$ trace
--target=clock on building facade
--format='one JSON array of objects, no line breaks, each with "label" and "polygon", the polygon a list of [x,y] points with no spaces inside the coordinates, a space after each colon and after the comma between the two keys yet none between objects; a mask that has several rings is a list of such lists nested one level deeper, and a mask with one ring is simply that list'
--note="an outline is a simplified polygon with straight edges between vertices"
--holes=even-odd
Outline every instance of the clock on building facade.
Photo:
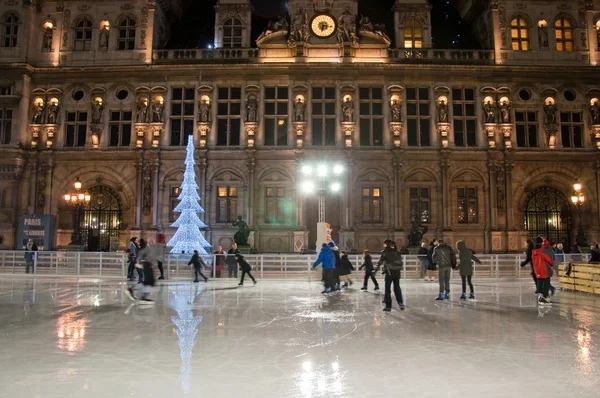
[{"label": "clock on building facade", "polygon": [[316,36],[320,38],[328,38],[334,35],[337,29],[337,23],[334,17],[328,14],[316,14],[312,19],[310,24],[312,33]]}]

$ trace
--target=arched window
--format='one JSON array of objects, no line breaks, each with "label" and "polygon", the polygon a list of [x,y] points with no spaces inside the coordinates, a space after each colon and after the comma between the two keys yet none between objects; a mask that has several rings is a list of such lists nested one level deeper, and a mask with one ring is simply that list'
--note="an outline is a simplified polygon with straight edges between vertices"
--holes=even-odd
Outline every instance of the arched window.
[{"label": "arched window", "polygon": [[529,197],[525,207],[525,228],[528,232],[529,238],[534,238],[538,236],[542,236],[553,243],[558,242],[563,243],[566,247],[570,247],[571,241],[571,208],[569,202],[561,192],[551,187],[541,187],[534,191]]},{"label": "arched window", "polygon": [[80,226],[82,235],[82,239],[87,251],[109,251],[113,250],[113,243],[119,241],[122,218],[122,205],[118,194],[112,189],[106,186],[99,185],[89,189],[91,200],[82,213],[83,217],[80,218]]},{"label": "arched window", "polygon": [[527,21],[521,17],[517,17],[511,20],[511,31],[512,49],[515,51],[527,51],[530,49],[529,34],[529,29]]},{"label": "arched window", "polygon": [[91,50],[92,36],[92,23],[88,18],[83,18],[75,24],[75,25],[74,51],[87,51]]},{"label": "arched window", "polygon": [[19,16],[13,13],[10,13],[5,16],[2,22],[3,27],[2,36],[2,47],[16,47],[17,43],[19,24]]},{"label": "arched window", "polygon": [[131,18],[127,17],[120,22],[118,28],[119,32],[118,39],[118,50],[133,50],[135,46],[136,24],[135,20]]},{"label": "arched window", "polygon": [[235,18],[231,18],[224,23],[223,28],[223,48],[240,48],[242,45],[242,31],[243,27],[242,23],[239,19]]},{"label": "arched window", "polygon": [[422,24],[419,20],[415,19],[407,19],[404,23],[404,48],[423,48],[423,31]]},{"label": "arched window", "polygon": [[563,51],[570,52],[574,50],[573,27],[572,21],[565,17],[561,17],[555,21],[556,48],[557,51]]}]

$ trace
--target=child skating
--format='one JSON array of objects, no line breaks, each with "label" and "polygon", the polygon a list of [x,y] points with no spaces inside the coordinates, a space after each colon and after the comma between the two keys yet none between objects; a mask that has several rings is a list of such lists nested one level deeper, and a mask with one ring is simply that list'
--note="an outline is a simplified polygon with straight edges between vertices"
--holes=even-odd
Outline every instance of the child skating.
[{"label": "child skating", "polygon": [[202,272],[202,268],[206,266],[204,262],[200,256],[198,251],[194,250],[193,255],[191,259],[188,263],[188,266],[192,264],[193,264],[194,268],[195,276],[194,284],[199,282],[199,276],[200,276],[204,279],[205,283],[208,279]]},{"label": "child skating", "polygon": [[340,259],[341,263],[340,274],[340,280],[345,283],[341,287],[347,288],[353,284],[352,278],[352,272],[355,268],[350,261],[347,255],[344,251],[340,251]]},{"label": "child skating", "polygon": [[474,272],[473,261],[481,265],[481,262],[466,245],[464,241],[460,240],[456,244],[457,249],[459,252],[459,269],[462,282],[462,294],[460,297],[461,300],[466,300],[466,283],[468,282],[469,287],[470,291],[469,299],[473,300],[475,299],[474,288],[472,282],[472,277]]},{"label": "child skating", "polygon": [[363,254],[364,256],[364,260],[363,265],[358,269],[360,270],[365,269],[364,281],[363,285],[364,286],[360,289],[365,291],[368,290],[368,282],[369,278],[372,280],[375,286],[374,290],[379,290],[379,286],[377,281],[375,277],[374,267],[372,261],[372,259],[368,250],[364,250]]},{"label": "child skating", "polygon": [[238,264],[240,268],[241,273],[242,271],[240,282],[237,286],[242,286],[244,281],[244,278],[246,274],[251,278],[254,284],[258,283],[257,282],[250,272],[251,270],[251,266],[245,258],[240,254],[235,254],[235,259]]},{"label": "child skating", "polygon": [[334,289],[335,281],[335,262],[336,260],[333,251],[329,245],[323,242],[322,247],[318,257],[311,268],[314,269],[320,264],[322,265],[322,279],[324,286],[324,290],[320,293],[325,294],[329,294]]}]

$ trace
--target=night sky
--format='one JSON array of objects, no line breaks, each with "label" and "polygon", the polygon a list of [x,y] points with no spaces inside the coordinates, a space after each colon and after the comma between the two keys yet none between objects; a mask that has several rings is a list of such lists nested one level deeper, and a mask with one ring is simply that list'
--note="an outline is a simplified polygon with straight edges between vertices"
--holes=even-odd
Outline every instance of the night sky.
[{"label": "night sky", "polygon": [[[214,28],[214,6],[218,0],[194,0],[192,5],[185,14],[183,20],[175,25],[172,38],[167,48],[206,48],[213,42]],[[458,14],[448,0],[428,0],[432,6],[433,43],[434,48],[445,49],[455,48],[466,49],[477,49],[481,47],[472,36],[470,28],[466,23],[462,22]],[[265,28],[268,21],[281,14],[287,13],[287,0],[251,0],[254,7],[252,26],[253,44],[255,40]],[[393,41],[393,14],[391,10],[395,0],[361,0],[359,4],[359,16],[363,14],[369,16],[374,23],[383,23],[387,26],[388,33]]]}]

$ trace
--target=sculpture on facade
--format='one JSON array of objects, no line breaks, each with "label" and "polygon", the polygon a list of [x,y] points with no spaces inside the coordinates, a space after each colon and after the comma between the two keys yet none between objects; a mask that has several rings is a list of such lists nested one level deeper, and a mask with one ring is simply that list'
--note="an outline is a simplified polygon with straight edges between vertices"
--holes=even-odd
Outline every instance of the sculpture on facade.
[{"label": "sculpture on facade", "polygon": [[438,115],[438,122],[441,123],[447,123],[448,121],[448,106],[445,100],[443,99],[438,103],[437,107]]},{"label": "sculpture on facade", "polygon": [[489,100],[485,103],[484,107],[485,117],[485,123],[496,123],[496,107],[494,103],[493,104],[491,100]]},{"label": "sculpture on facade", "polygon": [[246,118],[246,122],[252,122],[254,123],[258,121],[258,102],[255,96],[251,95],[253,96],[248,97],[246,105],[246,111],[247,109]]},{"label": "sculpture on facade", "polygon": [[58,103],[55,101],[51,101],[48,107],[47,123],[50,124],[57,124],[58,117],[59,107]]},{"label": "sculpture on facade", "polygon": [[105,27],[100,30],[99,41],[99,49],[102,50],[107,50],[108,48],[109,36],[110,30],[106,27]]},{"label": "sculpture on facade", "polygon": [[511,122],[510,113],[511,108],[509,103],[507,102],[509,101],[503,101],[500,105],[500,111],[502,123],[509,123]]},{"label": "sculpture on facade", "polygon": [[44,108],[44,104],[42,101],[38,101],[40,102],[34,103],[33,110],[32,124],[41,124],[43,120]]},{"label": "sculpture on facade", "polygon": [[400,102],[396,99],[393,99],[391,105],[391,121],[394,122],[401,122],[401,106]]},{"label": "sculpture on facade", "polygon": [[153,103],[153,107],[152,111],[153,113],[153,117],[152,119],[154,123],[159,123],[163,122],[163,116],[164,106],[160,101],[156,101]]},{"label": "sculpture on facade", "polygon": [[210,107],[209,103],[207,99],[202,99],[199,106],[199,121],[205,123],[206,123],[210,121]]},{"label": "sculpture on facade", "polygon": [[298,97],[294,105],[294,121],[297,122],[305,122],[305,104],[300,97]]},{"label": "sculpture on facade", "polygon": [[289,32],[289,24],[287,20],[284,16],[278,16],[276,21],[269,21],[267,27],[263,33],[258,37],[257,42],[268,36],[274,33],[281,32]]},{"label": "sculpture on facade", "polygon": [[51,28],[47,28],[49,29],[44,29],[43,36],[43,51],[52,51],[52,44],[53,32]]},{"label": "sculpture on facade", "polygon": [[347,96],[344,101],[342,105],[343,121],[344,122],[354,122],[354,104],[350,96]]},{"label": "sculpture on facade", "polygon": [[416,247],[420,246],[424,236],[428,230],[428,226],[421,226],[417,219],[414,215],[411,224],[411,230],[408,236],[409,246]]},{"label": "sculpture on facade", "polygon": [[104,107],[103,103],[100,99],[96,99],[93,104],[92,119],[92,123],[99,124],[101,123]]},{"label": "sculpture on facade", "polygon": [[232,222],[232,226],[238,227],[238,231],[234,235],[234,242],[239,246],[248,246],[248,239],[250,235],[250,229],[247,223],[243,221],[242,216],[238,216],[236,221]]},{"label": "sculpture on facade", "polygon": [[596,101],[591,105],[590,110],[593,125],[600,125],[600,101]]},{"label": "sculpture on facade", "polygon": [[362,15],[359,23],[359,27],[360,31],[363,31],[374,32],[374,26],[369,17],[367,16]]},{"label": "sculpture on facade", "polygon": [[136,123],[146,123],[147,119],[148,106],[148,102],[146,98],[142,98],[137,102],[136,109]]},{"label": "sculpture on facade", "polygon": [[353,45],[358,44],[358,39],[356,35],[356,29],[354,17],[351,12],[350,7],[346,7],[345,11],[343,13],[339,19],[340,25],[338,31],[338,41],[341,43],[352,43]]},{"label": "sculpture on facade", "polygon": [[324,11],[328,12],[333,8],[334,0],[313,0],[313,10],[318,13],[319,12],[324,12]]},{"label": "sculpture on facade", "polygon": [[549,102],[544,105],[543,111],[544,109],[544,124],[547,125],[556,125],[557,123],[557,119],[556,115],[557,111],[556,105],[552,102]]},{"label": "sculpture on facade", "polygon": [[298,8],[298,9],[292,20],[292,24],[291,29],[289,40],[290,43],[303,42],[308,42],[309,36],[308,18],[305,12],[302,8]]},{"label": "sculpture on facade", "polygon": [[548,30],[547,26],[539,26],[538,29],[538,33],[539,45],[540,49],[548,49],[549,45],[548,38]]}]

